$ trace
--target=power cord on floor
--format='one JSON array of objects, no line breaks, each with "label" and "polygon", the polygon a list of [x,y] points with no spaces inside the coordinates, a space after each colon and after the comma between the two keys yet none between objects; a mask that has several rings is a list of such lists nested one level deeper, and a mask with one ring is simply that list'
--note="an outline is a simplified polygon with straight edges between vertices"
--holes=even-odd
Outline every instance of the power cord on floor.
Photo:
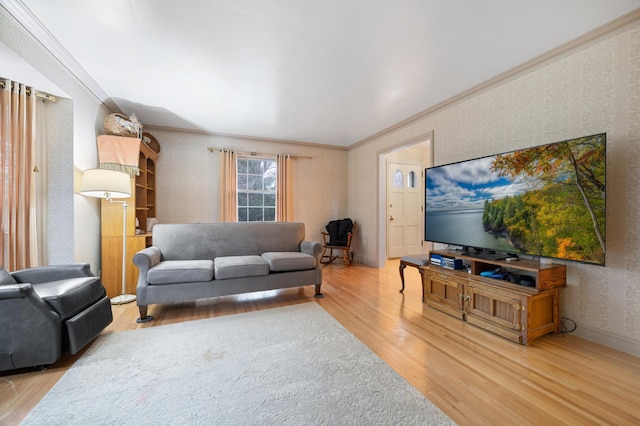
[{"label": "power cord on floor", "polygon": [[560,332],[563,333],[573,333],[578,327],[575,321],[568,317],[560,317]]},{"label": "power cord on floor", "polygon": [[560,332],[564,334],[565,333],[570,333],[576,330],[577,328],[577,324],[571,319],[565,316],[564,316],[560,318]]},{"label": "power cord on floor", "polygon": [[576,330],[577,328],[576,322],[565,316],[564,316],[560,318],[560,328],[559,332],[552,334],[555,336],[563,338],[565,334],[570,333]]}]

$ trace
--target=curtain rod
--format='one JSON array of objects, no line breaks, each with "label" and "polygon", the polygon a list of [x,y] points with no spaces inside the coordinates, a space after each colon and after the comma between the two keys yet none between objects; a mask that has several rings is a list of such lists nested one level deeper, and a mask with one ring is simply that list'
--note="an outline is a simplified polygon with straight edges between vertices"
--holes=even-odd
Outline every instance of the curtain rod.
[{"label": "curtain rod", "polygon": [[[56,101],[56,97],[47,93],[39,91],[35,91],[35,96],[49,101],[54,102]],[[4,81],[0,81],[0,89],[5,89],[6,85]],[[26,92],[27,95],[31,95],[32,89],[27,89]],[[12,89],[13,87],[13,83],[12,83]]]},{"label": "curtain rod", "polygon": [[[274,156],[275,154],[266,153],[250,152],[239,152],[238,150],[237,154],[243,155],[254,156]],[[293,159],[311,159],[314,157],[304,156],[299,156],[291,155],[289,156]],[[209,152],[219,151],[223,151],[225,149],[221,148],[211,147],[206,147]]]}]

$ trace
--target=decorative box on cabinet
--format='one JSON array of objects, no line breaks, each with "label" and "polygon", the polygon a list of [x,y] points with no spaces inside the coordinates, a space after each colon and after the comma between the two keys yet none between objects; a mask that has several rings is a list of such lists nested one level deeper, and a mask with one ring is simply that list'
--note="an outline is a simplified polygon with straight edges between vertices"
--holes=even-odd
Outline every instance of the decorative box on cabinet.
[{"label": "decorative box on cabinet", "polygon": [[[566,265],[544,264],[523,260],[513,262],[480,259],[446,250],[430,252],[443,256],[461,258],[468,266],[469,272],[449,269],[434,265],[424,266],[425,293],[424,300],[427,305],[518,343],[528,344],[534,339],[545,334],[559,331],[559,289],[566,285]],[[533,277],[535,281],[535,287],[526,286],[503,280],[480,276],[481,272],[494,270],[500,268]]]},{"label": "decorative box on cabinet", "polygon": [[[159,155],[142,142],[140,146],[139,162],[140,174],[132,179],[132,197],[123,200],[127,201],[126,232],[127,237],[126,269],[125,274],[127,294],[136,294],[137,269],[132,260],[135,253],[151,244],[151,233],[146,231],[147,218],[156,217],[156,162]],[[101,208],[102,222],[102,261],[101,278],[110,298],[117,296],[121,293],[122,278],[122,203],[103,200]]]}]

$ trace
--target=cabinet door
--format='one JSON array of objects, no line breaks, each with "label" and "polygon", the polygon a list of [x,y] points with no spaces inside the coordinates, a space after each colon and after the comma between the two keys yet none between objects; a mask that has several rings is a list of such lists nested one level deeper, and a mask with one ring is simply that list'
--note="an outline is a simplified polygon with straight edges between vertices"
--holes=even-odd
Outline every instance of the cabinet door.
[{"label": "cabinet door", "polygon": [[435,271],[425,271],[425,304],[461,319],[464,319],[463,300],[465,283],[466,281],[452,273]]},{"label": "cabinet door", "polygon": [[559,307],[559,290],[555,288],[530,297],[525,310],[528,312],[526,326],[527,331],[525,344],[526,343],[537,337],[553,332],[558,333],[560,330]]},{"label": "cabinet door", "polygon": [[521,300],[524,296],[517,293],[487,285],[470,279],[467,291],[466,318],[468,322],[476,325],[519,343],[523,343],[525,310],[526,301]]}]

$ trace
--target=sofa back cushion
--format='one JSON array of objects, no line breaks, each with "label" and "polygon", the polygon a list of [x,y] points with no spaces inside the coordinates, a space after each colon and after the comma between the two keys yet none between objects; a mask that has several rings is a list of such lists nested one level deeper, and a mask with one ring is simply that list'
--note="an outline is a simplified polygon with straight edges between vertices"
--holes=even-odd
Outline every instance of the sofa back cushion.
[{"label": "sofa back cushion", "polygon": [[213,260],[217,257],[224,256],[260,255],[265,252],[283,251],[294,252],[300,252],[300,243],[305,239],[305,228],[303,223],[295,222],[227,222],[221,223],[186,224],[158,224],[153,227],[153,245],[159,248],[162,254],[162,260]]},{"label": "sofa back cushion", "polygon": [[0,285],[11,284],[15,284],[17,283],[13,276],[1,266],[0,267]]}]

